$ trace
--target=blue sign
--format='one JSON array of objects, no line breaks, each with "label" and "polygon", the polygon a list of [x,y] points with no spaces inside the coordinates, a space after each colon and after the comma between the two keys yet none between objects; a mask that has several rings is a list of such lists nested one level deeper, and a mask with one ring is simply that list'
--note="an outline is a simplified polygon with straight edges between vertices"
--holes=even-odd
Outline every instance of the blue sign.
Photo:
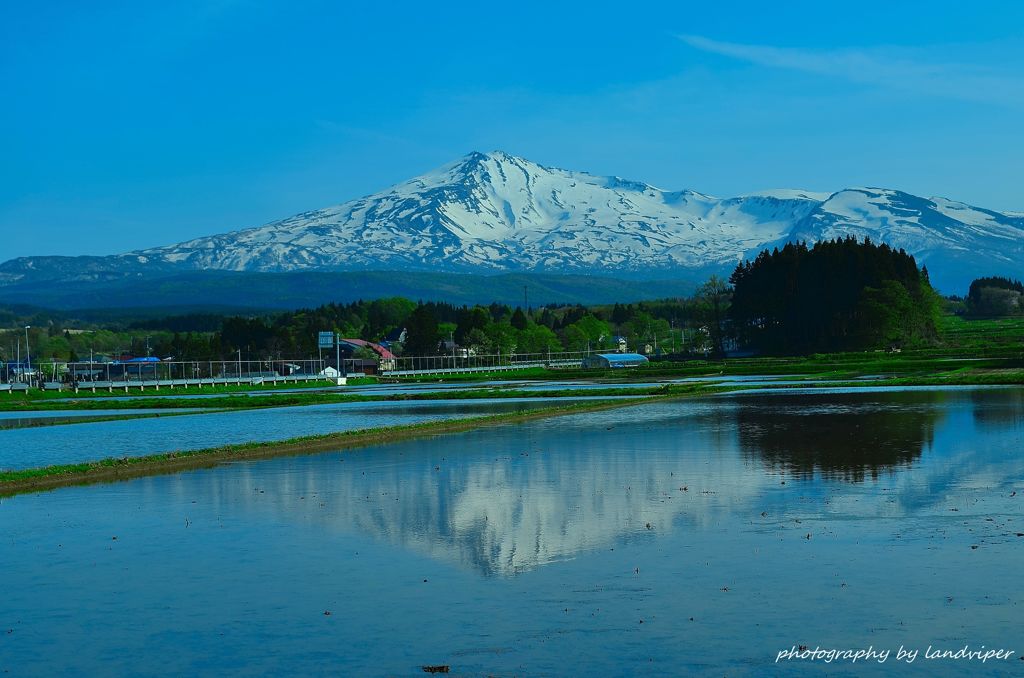
[{"label": "blue sign", "polygon": [[334,345],[334,332],[319,332],[318,338],[319,348],[332,348]]}]

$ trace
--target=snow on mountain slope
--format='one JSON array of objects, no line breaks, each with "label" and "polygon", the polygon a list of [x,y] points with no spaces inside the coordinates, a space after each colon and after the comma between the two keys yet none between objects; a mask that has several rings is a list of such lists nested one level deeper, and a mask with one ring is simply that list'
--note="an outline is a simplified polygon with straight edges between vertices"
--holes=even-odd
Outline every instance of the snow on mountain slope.
[{"label": "snow on mountain slope", "polygon": [[1024,261],[1024,215],[991,211],[942,198],[928,199],[889,189],[853,188],[829,194],[777,188],[724,200],[690,190],[665,191],[641,182],[545,167],[498,151],[489,154],[473,153],[453,163],[380,192],[328,208],[307,212],[254,228],[112,257],[38,257],[13,260],[0,265],[0,285],[37,280],[107,279],[171,270],[289,271],[300,270],[390,270],[489,273],[504,272],[593,273],[639,278],[681,277],[708,270],[727,272],[736,261],[756,255],[759,250],[795,240],[809,241],[854,235],[905,249],[929,266],[933,280],[959,287],[976,275],[1016,275]]},{"label": "snow on mountain slope", "polygon": [[922,198],[898,191],[875,188],[853,188],[833,194],[793,229],[788,239],[814,241],[851,235],[860,238],[868,237],[906,250],[938,276],[939,280],[998,273],[1018,276],[1024,260],[1024,218],[974,207],[942,198]]},{"label": "snow on mountain slope", "polygon": [[206,238],[137,253],[150,259],[207,269],[258,270],[289,270],[312,267],[359,269],[399,267],[404,269],[498,271],[643,271],[676,267],[699,267],[736,261],[742,254],[763,243],[779,239],[817,204],[805,197],[750,196],[723,201],[690,191],[667,192],[642,183],[545,167],[497,151],[489,155],[474,153],[456,162],[373,195],[240,232]]}]

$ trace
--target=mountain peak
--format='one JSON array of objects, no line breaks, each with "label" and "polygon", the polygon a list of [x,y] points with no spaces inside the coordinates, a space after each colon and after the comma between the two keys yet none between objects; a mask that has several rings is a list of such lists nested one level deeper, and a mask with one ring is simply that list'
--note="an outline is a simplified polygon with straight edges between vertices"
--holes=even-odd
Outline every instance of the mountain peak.
[{"label": "mountain peak", "polygon": [[544,170],[540,166],[525,159],[499,150],[495,150],[488,153],[474,151],[453,162],[427,173],[416,179],[422,179],[432,177],[450,183],[458,183],[464,181],[470,176],[475,181],[491,182],[493,174],[500,176],[506,172],[508,167],[514,167],[521,171],[525,170],[531,173]]},{"label": "mountain peak", "polygon": [[528,164],[532,165],[535,164],[521,157],[513,155],[501,150],[493,150],[489,152],[472,151],[453,164],[460,164],[471,165],[490,162],[495,163],[506,163],[510,162]]},{"label": "mountain peak", "polygon": [[762,249],[794,240],[814,240],[852,235],[904,248],[928,264],[934,283],[961,287],[966,276],[1016,274],[1024,258],[1024,216],[977,208],[943,199],[927,199],[886,188],[856,187],[833,193],[779,189],[722,199],[689,190],[667,192],[640,181],[546,167],[498,149],[485,154],[476,150],[453,162],[375,194],[256,227],[129,254],[82,261],[71,258],[29,258],[0,265],[0,284],[48,276],[137,274],[140,269],[284,271],[300,270],[596,273],[641,278],[693,276],[726,272],[739,259],[752,257]]}]

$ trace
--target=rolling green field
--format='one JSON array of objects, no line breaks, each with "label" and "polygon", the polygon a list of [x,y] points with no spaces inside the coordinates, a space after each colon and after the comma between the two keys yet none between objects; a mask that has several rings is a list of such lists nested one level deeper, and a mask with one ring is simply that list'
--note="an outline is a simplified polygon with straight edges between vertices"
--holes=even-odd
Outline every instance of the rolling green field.
[{"label": "rolling green field", "polygon": [[968,319],[958,316],[943,316],[940,331],[945,351],[981,351],[986,354],[1015,354],[1019,357],[1024,351],[1024,317],[1015,317],[991,319]]}]

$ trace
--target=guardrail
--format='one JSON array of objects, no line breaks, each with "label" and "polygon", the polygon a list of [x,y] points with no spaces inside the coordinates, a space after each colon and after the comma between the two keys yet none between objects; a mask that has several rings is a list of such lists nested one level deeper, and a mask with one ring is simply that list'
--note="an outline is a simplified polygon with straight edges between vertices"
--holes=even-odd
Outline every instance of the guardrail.
[{"label": "guardrail", "polygon": [[71,388],[76,392],[83,390],[94,392],[98,390],[122,390],[126,392],[134,388],[142,390],[149,388],[156,390],[163,388],[169,389],[194,387],[198,388],[228,385],[272,385],[294,383],[307,383],[313,381],[326,381],[333,384],[337,378],[315,375],[265,377],[238,377],[195,379],[172,379],[91,381],[77,382],[72,384],[48,383],[43,388]]}]

